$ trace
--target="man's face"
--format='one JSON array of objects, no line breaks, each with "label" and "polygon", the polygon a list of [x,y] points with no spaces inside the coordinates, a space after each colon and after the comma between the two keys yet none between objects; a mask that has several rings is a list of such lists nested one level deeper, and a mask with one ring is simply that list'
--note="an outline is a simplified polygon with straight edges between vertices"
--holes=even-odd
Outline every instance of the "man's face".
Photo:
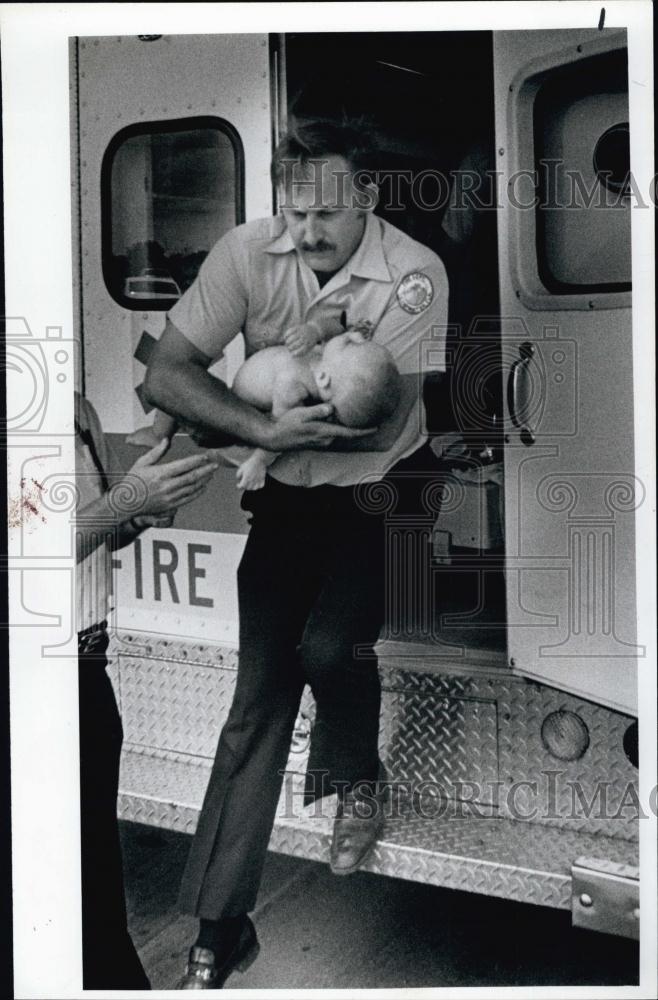
[{"label": "man's face", "polygon": [[[367,210],[358,207],[359,194],[354,189],[348,163],[342,156],[329,156],[324,160],[303,165],[296,163],[288,168],[292,173],[292,180],[281,193],[282,212],[296,248],[311,269],[320,272],[336,272],[350,259],[360,242],[364,232]],[[359,199],[363,205],[364,197],[362,193]]]}]

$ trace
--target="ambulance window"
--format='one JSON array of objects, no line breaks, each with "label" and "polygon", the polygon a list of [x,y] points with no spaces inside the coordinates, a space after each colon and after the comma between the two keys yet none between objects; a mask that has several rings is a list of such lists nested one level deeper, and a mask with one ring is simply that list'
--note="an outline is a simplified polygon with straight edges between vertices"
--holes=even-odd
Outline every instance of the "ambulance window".
[{"label": "ambulance window", "polygon": [[114,300],[129,309],[168,310],[193,281],[205,256],[220,237],[243,220],[243,152],[239,135],[228,123],[216,118],[195,118],[181,121],[152,123],[125,129],[114,138],[104,157],[101,181],[103,265],[105,283]]},{"label": "ambulance window", "polygon": [[538,270],[541,281],[549,291],[557,295],[591,292],[609,293],[627,291],[631,289],[631,243],[630,158],[626,49],[594,56],[548,73],[538,91],[534,107],[534,139],[538,178],[536,224]]}]

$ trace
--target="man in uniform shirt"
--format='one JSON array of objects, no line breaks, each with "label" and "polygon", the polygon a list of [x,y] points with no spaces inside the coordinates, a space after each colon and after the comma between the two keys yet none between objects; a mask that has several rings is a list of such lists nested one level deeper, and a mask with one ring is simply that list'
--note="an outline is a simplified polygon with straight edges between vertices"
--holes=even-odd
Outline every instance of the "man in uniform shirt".
[{"label": "man in uniform shirt", "polygon": [[[208,255],[194,284],[169,313],[167,327],[152,356],[144,387],[149,401],[200,432],[208,444],[243,443],[285,453],[270,467],[264,490],[244,493],[242,504],[252,515],[252,526],[238,574],[240,645],[236,692],[221,738],[181,889],[182,908],[201,917],[201,928],[181,986],[190,989],[219,988],[234,968],[244,968],[258,950],[254,928],[246,915],[254,906],[303,686],[309,683],[317,704],[307,776],[306,802],[336,790],[339,801],[330,858],[333,872],[346,875],[360,866],[381,830],[385,795],[377,749],[380,701],[379,677],[373,648],[384,621],[385,551],[380,493],[367,489],[426,443],[420,373],[430,366],[442,371],[448,290],[444,267],[436,254],[373,214],[377,192],[368,175],[371,154],[362,131],[326,123],[302,125],[280,143],[273,160],[273,178],[280,193],[281,215],[244,224],[225,235]],[[287,328],[328,315],[343,317],[348,327],[365,320],[374,327],[374,341],[388,347],[403,378],[402,398],[396,413],[378,429],[360,433],[327,421],[332,409],[326,404],[295,408],[275,422],[239,399],[206,371],[239,332],[244,334],[247,355],[282,340]]]}]

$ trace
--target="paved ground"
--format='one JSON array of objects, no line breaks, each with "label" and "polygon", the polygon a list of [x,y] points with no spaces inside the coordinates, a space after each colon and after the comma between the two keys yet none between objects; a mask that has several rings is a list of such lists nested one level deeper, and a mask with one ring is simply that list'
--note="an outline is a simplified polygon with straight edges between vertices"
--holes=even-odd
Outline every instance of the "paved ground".
[{"label": "paved ground", "polygon": [[[363,873],[344,878],[333,877],[326,865],[268,853],[263,884],[254,918],[261,945],[260,957],[244,975],[235,974],[226,985],[235,988],[317,988],[564,985],[629,985],[637,982],[638,948],[633,942],[571,929],[570,914]],[[155,989],[172,989],[184,966],[187,950],[196,930],[196,920],[177,914],[176,892],[191,839],[184,835],[123,822],[122,827],[131,931]]]}]

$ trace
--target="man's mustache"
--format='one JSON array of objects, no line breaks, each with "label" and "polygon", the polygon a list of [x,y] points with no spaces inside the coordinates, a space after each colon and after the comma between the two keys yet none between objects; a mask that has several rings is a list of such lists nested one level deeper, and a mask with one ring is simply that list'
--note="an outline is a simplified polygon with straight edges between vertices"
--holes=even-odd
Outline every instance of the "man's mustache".
[{"label": "man's mustache", "polygon": [[310,253],[328,251],[332,251],[336,248],[334,245],[321,239],[318,243],[312,245],[305,242],[301,243],[300,250]]}]

